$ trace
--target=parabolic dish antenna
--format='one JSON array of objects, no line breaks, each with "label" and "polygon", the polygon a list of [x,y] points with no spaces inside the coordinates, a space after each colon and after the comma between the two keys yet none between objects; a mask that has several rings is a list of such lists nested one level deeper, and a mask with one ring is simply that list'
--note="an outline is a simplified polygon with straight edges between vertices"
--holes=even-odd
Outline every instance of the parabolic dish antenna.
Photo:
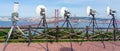
[{"label": "parabolic dish antenna", "polygon": [[14,12],[18,12],[19,7],[19,3],[18,2],[14,2]]},{"label": "parabolic dish antenna", "polygon": [[111,7],[107,6],[107,14],[109,17],[110,13],[110,8]]},{"label": "parabolic dish antenna", "polygon": [[41,16],[40,11],[41,13],[41,9],[45,9],[45,13],[46,13],[46,9],[47,10],[45,6],[43,5],[38,5],[36,8],[36,12],[38,16]]},{"label": "parabolic dish antenna", "polygon": [[65,11],[69,11],[68,10],[66,7],[62,7],[61,10],[61,16],[64,17],[65,15]]},{"label": "parabolic dish antenna", "polygon": [[89,5],[87,8],[87,16],[91,16],[90,15],[91,10],[90,12],[91,8]]}]

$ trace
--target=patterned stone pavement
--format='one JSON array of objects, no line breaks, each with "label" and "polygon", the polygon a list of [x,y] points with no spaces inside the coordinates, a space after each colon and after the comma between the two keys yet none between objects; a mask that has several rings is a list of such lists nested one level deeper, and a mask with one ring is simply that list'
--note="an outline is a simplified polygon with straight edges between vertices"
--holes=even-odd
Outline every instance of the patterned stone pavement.
[{"label": "patterned stone pavement", "polygon": [[[120,42],[119,41],[113,42],[115,41],[111,41],[109,42],[103,42],[105,43],[99,42],[81,42],[83,43],[79,42],[72,42],[72,46],[74,51],[120,51]],[[27,43],[12,43],[8,44],[8,45],[5,51],[45,51],[46,47],[46,43],[31,43],[29,47],[28,48]],[[71,47],[69,42],[55,42],[47,44],[49,45],[48,48],[49,46],[49,51],[70,51]],[[2,51],[2,50],[4,43],[0,43],[0,51]]]}]

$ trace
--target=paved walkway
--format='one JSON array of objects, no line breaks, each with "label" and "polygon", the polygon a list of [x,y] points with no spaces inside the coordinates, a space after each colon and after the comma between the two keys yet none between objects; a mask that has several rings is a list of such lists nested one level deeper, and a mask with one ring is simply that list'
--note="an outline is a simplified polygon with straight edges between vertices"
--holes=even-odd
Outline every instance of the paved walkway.
[{"label": "paved walkway", "polygon": [[[104,42],[104,44],[101,42],[82,42],[84,43],[78,42],[74,42],[72,43],[73,49],[75,51],[120,51],[120,42],[116,41],[117,42]],[[27,43],[10,43],[7,47],[5,51],[45,51],[46,47],[46,44],[44,43],[31,43],[31,44],[28,48]],[[55,41],[54,43],[50,43],[48,44],[49,46],[49,51],[70,51],[70,43],[68,42],[58,42],[56,43]],[[5,44],[1,43],[0,44],[0,51],[2,51],[3,45]]]}]

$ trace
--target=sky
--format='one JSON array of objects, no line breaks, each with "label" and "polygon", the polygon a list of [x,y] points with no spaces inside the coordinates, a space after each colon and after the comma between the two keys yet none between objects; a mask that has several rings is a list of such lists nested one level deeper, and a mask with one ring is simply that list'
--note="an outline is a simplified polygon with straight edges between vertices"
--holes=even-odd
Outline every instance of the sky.
[{"label": "sky", "polygon": [[119,4],[120,6],[120,0],[0,0],[0,16],[11,16],[11,14],[13,11],[13,5],[15,1],[19,2],[20,6],[19,7],[19,16],[22,17],[38,17],[38,15],[36,13],[36,7],[39,5],[44,5],[47,9],[47,16],[49,17],[53,17],[54,15],[54,11],[55,9],[59,9],[59,12],[62,7],[67,7],[70,11],[73,17],[75,15],[78,16],[82,16],[86,17],[87,16],[86,11],[87,6],[89,6],[93,9],[97,11],[97,15],[95,16],[102,18],[109,18],[106,14],[106,7],[109,6],[110,6],[110,8],[117,11],[117,14],[116,14],[118,18],[120,15],[117,15],[120,14],[120,9]]}]

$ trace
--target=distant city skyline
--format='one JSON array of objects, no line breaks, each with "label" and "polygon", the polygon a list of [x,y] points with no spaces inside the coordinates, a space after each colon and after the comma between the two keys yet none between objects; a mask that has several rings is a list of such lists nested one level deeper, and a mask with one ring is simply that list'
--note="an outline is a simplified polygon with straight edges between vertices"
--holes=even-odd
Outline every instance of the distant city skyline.
[{"label": "distant city skyline", "polygon": [[98,17],[107,18],[106,11],[106,7],[109,6],[114,10],[118,11],[117,12],[117,17],[118,17],[120,18],[118,14],[120,14],[120,9],[119,4],[120,6],[120,0],[50,0],[52,1],[48,0],[0,0],[0,8],[1,6],[0,11],[0,16],[11,16],[11,14],[13,11],[13,5],[15,1],[19,2],[20,6],[19,9],[19,13],[20,17],[38,17],[35,10],[38,5],[45,5],[47,8],[47,16],[49,17],[53,17],[54,15],[54,9],[59,9],[59,12],[62,7],[66,7],[70,10],[72,15],[75,16],[73,15],[80,16],[87,16],[86,11],[87,6],[91,6],[91,8],[95,9],[97,11],[97,15],[96,16]]}]

